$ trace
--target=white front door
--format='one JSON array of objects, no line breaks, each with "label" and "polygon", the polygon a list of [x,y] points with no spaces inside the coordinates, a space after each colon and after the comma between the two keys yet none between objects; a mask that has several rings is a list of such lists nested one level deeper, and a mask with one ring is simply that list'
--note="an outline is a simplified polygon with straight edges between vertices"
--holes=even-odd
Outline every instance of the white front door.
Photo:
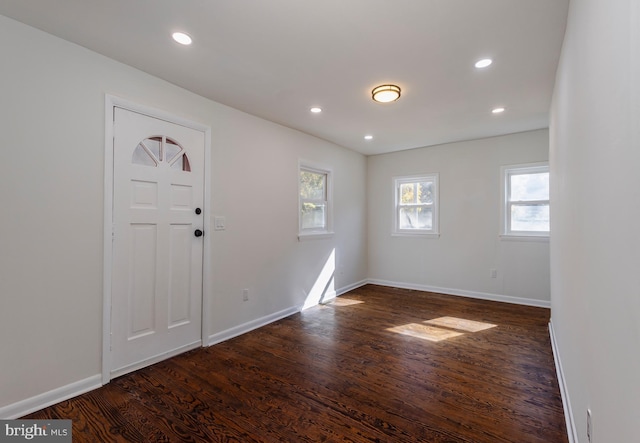
[{"label": "white front door", "polygon": [[124,374],[201,345],[202,295],[204,156],[205,134],[200,131],[121,108],[114,107],[114,158],[111,324],[111,378]]}]

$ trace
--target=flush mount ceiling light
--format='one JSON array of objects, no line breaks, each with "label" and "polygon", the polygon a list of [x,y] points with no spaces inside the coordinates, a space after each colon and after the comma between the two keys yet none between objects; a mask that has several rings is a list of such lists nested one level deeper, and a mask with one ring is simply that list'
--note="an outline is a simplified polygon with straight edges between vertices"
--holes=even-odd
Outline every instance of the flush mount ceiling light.
[{"label": "flush mount ceiling light", "polygon": [[475,67],[481,69],[481,68],[485,68],[491,65],[492,63],[492,59],[486,58],[487,59],[482,59],[478,61],[475,63]]},{"label": "flush mount ceiling light", "polygon": [[506,109],[507,108],[501,107],[497,107],[492,110],[493,115],[494,114],[499,114],[503,113]]},{"label": "flush mount ceiling light", "polygon": [[371,135],[365,135],[364,138],[366,140],[372,140],[373,138],[373,136]]},{"label": "flush mount ceiling light", "polygon": [[311,107],[310,110],[311,113],[321,113],[322,111],[323,110],[319,107]]},{"label": "flush mount ceiling light", "polygon": [[193,42],[190,36],[184,33],[180,32],[176,32],[172,34],[172,38],[178,43],[179,43],[183,45],[189,45]]},{"label": "flush mount ceiling light", "polygon": [[382,85],[377,87],[372,90],[372,99],[377,102],[384,103],[392,102],[398,100],[401,94],[401,88],[395,85],[388,84],[386,85]]}]

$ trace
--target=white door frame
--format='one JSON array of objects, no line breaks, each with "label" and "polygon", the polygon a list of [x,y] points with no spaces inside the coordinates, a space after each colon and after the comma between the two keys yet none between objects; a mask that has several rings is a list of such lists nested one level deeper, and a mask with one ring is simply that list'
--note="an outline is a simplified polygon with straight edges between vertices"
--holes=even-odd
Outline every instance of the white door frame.
[{"label": "white door frame", "polygon": [[103,282],[103,330],[102,353],[102,385],[107,384],[111,378],[111,321],[112,289],[113,225],[114,145],[114,107],[118,107],[200,131],[205,133],[204,159],[204,206],[203,210],[205,231],[203,250],[202,326],[201,330],[202,346],[207,343],[205,335],[209,328],[209,310],[210,276],[211,252],[210,243],[211,233],[209,229],[210,213],[211,165],[211,127],[168,113],[161,110],[138,104],[116,96],[105,94],[105,135],[104,148],[105,152],[104,173],[104,205]]}]

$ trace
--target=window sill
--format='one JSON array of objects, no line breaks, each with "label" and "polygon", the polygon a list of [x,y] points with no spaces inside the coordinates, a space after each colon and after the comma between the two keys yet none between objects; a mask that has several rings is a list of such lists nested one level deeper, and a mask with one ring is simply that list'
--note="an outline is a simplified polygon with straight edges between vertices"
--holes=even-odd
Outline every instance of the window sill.
[{"label": "window sill", "polygon": [[306,233],[300,233],[298,236],[298,240],[300,241],[315,240],[322,239],[331,238],[334,236],[334,232],[330,231],[332,232],[328,232]]},{"label": "window sill", "polygon": [[504,234],[498,235],[502,241],[508,241],[531,242],[536,242],[549,243],[549,235],[524,235]]},{"label": "window sill", "polygon": [[393,232],[391,237],[409,237],[430,238],[439,238],[440,234],[439,233],[435,233],[429,232],[430,233],[408,232]]}]

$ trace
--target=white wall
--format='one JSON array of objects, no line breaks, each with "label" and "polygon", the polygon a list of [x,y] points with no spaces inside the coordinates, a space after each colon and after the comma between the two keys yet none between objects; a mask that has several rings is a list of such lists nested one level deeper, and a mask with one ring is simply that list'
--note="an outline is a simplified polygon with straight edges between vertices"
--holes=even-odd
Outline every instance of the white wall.
[{"label": "white wall", "polygon": [[593,434],[592,442],[637,442],[640,419],[640,244],[639,230],[640,216],[640,91],[640,3],[634,0],[571,0],[567,29],[557,76],[551,115],[551,148],[550,152],[552,213],[551,270],[552,321],[578,440],[587,443],[586,410],[592,409]]},{"label": "white wall", "polygon": [[[544,305],[549,304],[549,244],[544,242],[505,241],[499,238],[501,166],[544,161],[548,160],[548,130],[539,130],[519,134],[448,144],[368,157],[369,277],[381,283],[420,289],[431,289],[457,294]],[[395,237],[391,235],[393,216],[393,177],[422,173],[439,173],[440,219],[440,238]],[[490,269],[497,269],[497,278],[490,278]]]},{"label": "white wall", "polygon": [[[221,339],[227,331],[303,304],[331,252],[335,249],[335,286],[338,291],[366,280],[366,158],[355,152],[217,104],[141,72],[54,37],[0,16],[0,145],[0,416],[16,412],[8,406],[95,376],[101,372],[103,236],[104,105],[105,92],[211,126],[212,130],[212,214],[226,216],[227,231],[216,232],[208,228],[212,244],[211,293],[207,293],[212,327],[205,335]],[[297,186],[299,158],[332,167],[335,186],[335,236],[331,239],[297,242]],[[250,288],[250,301],[242,303],[243,288]]]}]

